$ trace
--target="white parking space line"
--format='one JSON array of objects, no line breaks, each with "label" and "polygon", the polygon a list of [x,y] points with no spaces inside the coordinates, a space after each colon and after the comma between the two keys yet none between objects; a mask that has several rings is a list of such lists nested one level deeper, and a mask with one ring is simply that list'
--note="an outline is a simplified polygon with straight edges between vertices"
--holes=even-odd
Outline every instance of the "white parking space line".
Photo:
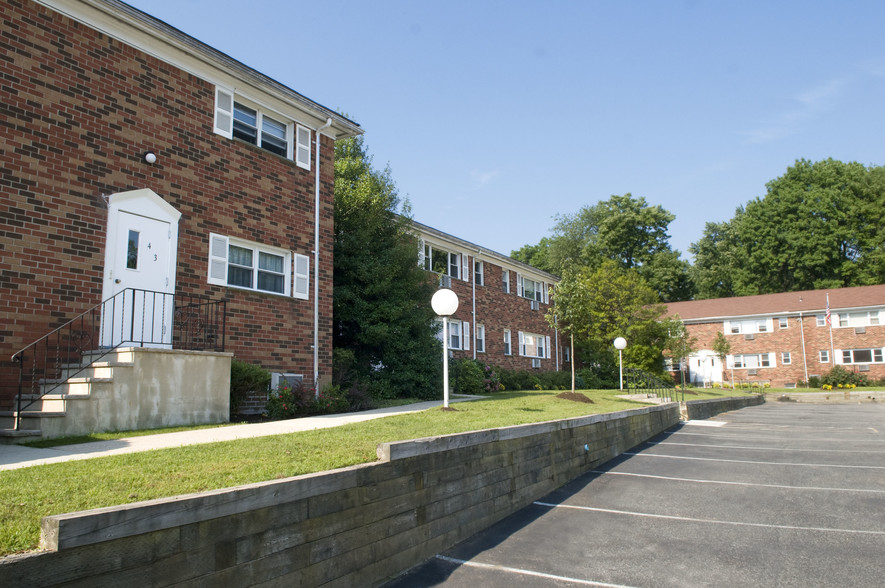
[{"label": "white parking space line", "polygon": [[561,508],[620,515],[688,522],[734,526],[739,526],[786,530],[810,531],[817,532],[855,534],[881,536],[885,536],[885,531],[878,531],[847,529],[777,525],[771,524],[696,518],[635,512],[600,508],[546,503],[537,501],[533,504],[553,508]]},{"label": "white parking space line", "polygon": [[743,446],[693,443],[684,443],[667,441],[657,442],[648,441],[644,444],[651,445],[666,445],[713,448],[742,449],[750,450],[769,451],[811,452],[814,453],[841,453],[872,454],[881,455],[882,451],[826,449],[806,448],[791,448],[775,447],[753,446]]},{"label": "white parking space line", "polygon": [[[747,440],[748,436],[744,434],[737,434],[715,433],[716,434],[706,433],[688,432],[681,430],[671,432],[671,436],[699,436],[720,439],[734,438]],[[802,441],[806,442],[823,443],[845,442],[845,439],[838,439],[822,437],[819,434],[814,436],[800,437],[791,436],[789,441],[794,442]],[[752,440],[769,440],[784,441],[783,437],[752,436]],[[863,440],[866,443],[873,443],[877,444],[885,442],[884,438],[871,438]]]},{"label": "white parking space line", "polygon": [[700,420],[699,420],[687,420],[682,423],[683,425],[687,425],[707,427],[721,427],[726,425],[727,421]]},{"label": "white parking space line", "polygon": [[643,453],[625,452],[621,455],[651,458],[676,459],[702,461],[710,461],[728,463],[739,463],[760,465],[779,466],[816,467],[836,468],[845,469],[862,469],[885,470],[885,466],[852,465],[796,463],[788,462],[773,462],[711,458],[666,455]]},{"label": "white parking space line", "polygon": [[820,491],[848,492],[871,493],[885,494],[885,490],[865,489],[840,488],[805,486],[797,486],[726,481],[697,479],[689,478],[664,476],[623,472],[618,472],[594,470],[590,473],[594,473],[604,475],[627,476],[656,479],[672,481],[680,481],[705,484],[714,484],[738,486],[761,487],[779,489]]},{"label": "white parking space line", "polygon": [[521,575],[574,583],[582,585],[606,588],[633,588],[623,585],[592,581],[569,577],[550,574],[523,569],[471,561],[467,561],[453,558],[441,555],[435,557],[441,560],[459,565],[484,569],[513,573]]}]

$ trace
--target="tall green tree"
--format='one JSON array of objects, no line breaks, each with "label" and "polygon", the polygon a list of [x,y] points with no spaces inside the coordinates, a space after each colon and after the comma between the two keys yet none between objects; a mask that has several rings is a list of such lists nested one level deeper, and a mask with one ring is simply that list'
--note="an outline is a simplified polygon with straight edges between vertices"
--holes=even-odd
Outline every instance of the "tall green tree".
[{"label": "tall green tree", "polygon": [[362,137],[338,140],[335,147],[335,231],[334,254],[333,340],[335,348],[335,375],[338,381],[347,385],[358,384],[377,397],[414,396],[434,398],[440,380],[439,344],[434,334],[435,317],[429,303],[433,290],[417,263],[418,242],[409,232],[408,205],[401,202],[389,168],[379,171],[374,169]]},{"label": "tall green tree", "polygon": [[644,281],[634,268],[627,269],[620,267],[612,260],[605,260],[598,267],[570,266],[554,291],[554,307],[548,312],[547,321],[569,335],[574,335],[578,355],[585,365],[592,366],[604,381],[617,382],[617,353],[613,347],[613,340],[622,335],[629,342],[624,354],[626,365],[657,373],[663,372],[662,351],[668,342],[666,322],[659,322],[666,308],[658,302],[658,296]]},{"label": "tall green tree", "polygon": [[768,183],[765,196],[752,200],[728,223],[708,224],[703,238],[689,249],[695,256],[695,277],[699,287],[699,296],[744,295],[877,284],[885,280],[885,168],[864,166],[858,163],[845,163],[831,159],[814,162],[800,159],[780,177]]},{"label": "tall green tree", "polygon": [[649,205],[643,197],[636,198],[628,193],[624,195],[614,195],[609,199],[580,209],[576,214],[560,216],[549,241],[547,257],[550,270],[560,275],[569,264],[594,268],[607,259],[624,269],[634,268],[659,295],[661,301],[685,300],[693,295],[693,285],[688,262],[681,259],[678,251],[672,250],[669,244],[668,226],[676,217],[658,205]]}]

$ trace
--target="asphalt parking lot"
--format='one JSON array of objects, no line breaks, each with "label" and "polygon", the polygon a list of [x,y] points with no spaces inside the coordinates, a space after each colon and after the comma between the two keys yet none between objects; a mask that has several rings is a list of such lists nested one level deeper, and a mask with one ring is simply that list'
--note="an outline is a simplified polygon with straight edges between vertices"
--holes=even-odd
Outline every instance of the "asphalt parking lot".
[{"label": "asphalt parking lot", "polygon": [[658,587],[663,586],[885,586],[885,406],[876,403],[822,405],[787,403],[770,403],[683,424],[578,479],[483,532],[388,583],[389,588],[433,586],[469,587],[570,586]]}]

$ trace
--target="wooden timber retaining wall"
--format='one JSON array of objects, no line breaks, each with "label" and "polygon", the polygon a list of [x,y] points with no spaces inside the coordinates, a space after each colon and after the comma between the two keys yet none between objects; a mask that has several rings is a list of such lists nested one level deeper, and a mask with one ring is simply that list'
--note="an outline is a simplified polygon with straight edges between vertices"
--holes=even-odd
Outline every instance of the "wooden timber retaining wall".
[{"label": "wooden timber retaining wall", "polygon": [[379,462],[228,489],[48,517],[43,520],[44,551],[0,559],[0,586],[36,586],[224,586],[372,586],[460,542],[590,470],[680,422],[680,406],[674,403],[607,414],[379,445]]}]

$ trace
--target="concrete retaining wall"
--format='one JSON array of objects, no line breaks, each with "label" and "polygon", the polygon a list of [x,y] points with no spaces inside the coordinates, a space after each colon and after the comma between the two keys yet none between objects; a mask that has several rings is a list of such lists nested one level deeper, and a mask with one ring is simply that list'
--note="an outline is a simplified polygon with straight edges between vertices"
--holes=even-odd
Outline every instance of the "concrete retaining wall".
[{"label": "concrete retaining wall", "polygon": [[765,398],[761,395],[751,396],[689,401],[684,403],[682,417],[686,420],[697,420],[709,418],[718,414],[750,406],[760,405],[765,403]]},{"label": "concrete retaining wall", "polygon": [[44,545],[50,551],[6,558],[0,562],[0,586],[163,586],[175,584],[201,586],[250,586],[259,584],[295,586],[368,586],[376,584],[465,539],[577,477],[679,422],[679,406],[674,403],[622,412],[380,445],[378,462],[343,469],[217,491],[49,517],[43,520]]}]

